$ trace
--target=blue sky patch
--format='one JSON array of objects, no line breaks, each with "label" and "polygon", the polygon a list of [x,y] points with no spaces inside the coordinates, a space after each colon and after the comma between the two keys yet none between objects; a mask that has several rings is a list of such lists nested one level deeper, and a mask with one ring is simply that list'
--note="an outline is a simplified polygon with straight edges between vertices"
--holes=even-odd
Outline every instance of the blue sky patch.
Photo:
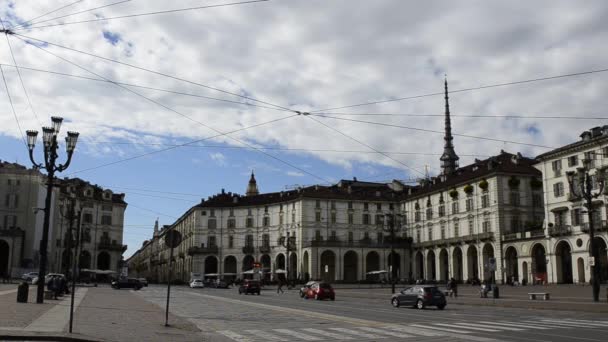
[{"label": "blue sky patch", "polygon": [[121,39],[121,38],[120,34],[116,33],[113,33],[109,31],[103,31],[103,36],[107,41],[113,45],[116,45]]}]

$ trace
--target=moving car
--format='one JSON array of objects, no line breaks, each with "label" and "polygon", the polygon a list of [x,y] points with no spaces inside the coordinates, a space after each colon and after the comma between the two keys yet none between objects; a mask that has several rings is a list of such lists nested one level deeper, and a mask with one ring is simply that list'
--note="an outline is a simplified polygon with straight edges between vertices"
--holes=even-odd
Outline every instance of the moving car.
[{"label": "moving car", "polygon": [[261,285],[259,281],[247,279],[244,283],[240,285],[239,290],[239,294],[243,294],[244,293],[245,295],[250,293],[260,295],[261,287]]},{"label": "moving car", "polygon": [[146,278],[138,278],[139,282],[143,285],[142,286],[146,287],[148,286],[148,282]]},{"label": "moving car", "polygon": [[327,299],[328,298],[333,301],[335,298],[335,294],[334,290],[329,283],[319,282],[321,283],[315,283],[311,285],[306,292],[304,298],[313,298],[317,300]]},{"label": "moving car", "polygon": [[447,304],[445,297],[442,291],[439,290],[437,286],[431,285],[420,285],[407,288],[393,295],[391,299],[391,303],[394,307],[405,306],[411,306],[419,309],[423,309],[428,306],[436,306],[439,310],[443,310]]},{"label": "moving car", "polygon": [[312,285],[318,283],[315,281],[310,281],[308,282],[300,288],[299,293],[300,297],[303,298],[305,297],[306,293],[310,288]]},{"label": "moving car", "polygon": [[119,279],[113,280],[111,283],[112,288],[116,289],[127,288],[133,288],[136,290],[142,289],[142,285],[137,278],[119,278]]},{"label": "moving car", "polygon": [[194,279],[190,284],[190,288],[204,288],[204,285],[202,280],[200,279]]},{"label": "moving car", "polygon": [[29,273],[25,273],[21,276],[21,280],[22,279],[29,282],[33,280],[33,279],[38,277],[38,272],[27,272]]}]

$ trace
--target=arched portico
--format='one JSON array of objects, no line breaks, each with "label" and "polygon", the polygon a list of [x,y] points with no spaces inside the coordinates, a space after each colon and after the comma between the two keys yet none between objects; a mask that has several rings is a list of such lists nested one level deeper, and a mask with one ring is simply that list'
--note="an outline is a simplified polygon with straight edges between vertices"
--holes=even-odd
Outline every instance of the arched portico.
[{"label": "arched portico", "polygon": [[320,273],[324,281],[331,282],[335,282],[336,261],[336,257],[334,252],[330,250],[325,250],[321,255]]},{"label": "arched portico", "polygon": [[219,270],[218,267],[218,260],[216,256],[207,256],[204,261],[204,273],[205,275],[212,274],[217,274]]},{"label": "arched portico", "polygon": [[470,245],[467,250],[467,255],[468,275],[469,279],[479,279],[479,269],[478,254],[476,246]]},{"label": "arched portico", "polygon": [[547,264],[545,247],[542,244],[538,243],[533,246],[531,251],[532,263],[531,267],[533,279],[532,280],[535,284],[539,283],[543,284],[547,282]]},{"label": "arched portico", "polygon": [[[494,248],[490,243],[486,243],[483,247],[482,253],[483,253],[484,276],[484,279],[491,280],[496,280],[496,262],[494,254]],[[491,258],[494,262],[494,266],[492,266],[490,262]],[[494,270],[491,269],[494,268]]]},{"label": "arched portico", "polygon": [[463,258],[462,251],[460,247],[455,247],[452,253],[453,272],[453,276],[457,281],[461,281],[464,280],[463,275]]},{"label": "arched portico", "polygon": [[[401,258],[399,254],[400,253],[395,252],[393,254],[389,253],[387,257],[387,262],[389,274],[390,279],[400,279],[401,263]],[[394,259],[394,267],[392,263]]]},{"label": "arched portico", "polygon": [[563,240],[558,242],[555,249],[557,283],[568,284],[573,283],[572,259],[571,250],[571,246],[567,241]]},{"label": "arched portico", "polygon": [[444,282],[446,282],[449,278],[449,263],[448,252],[444,247],[439,253],[439,279]]},{"label": "arched portico", "polygon": [[505,255],[505,265],[506,283],[511,284],[516,281],[519,281],[518,270],[518,261],[517,250],[513,245],[507,248]]},{"label": "arched portico", "polygon": [[435,257],[435,253],[431,250],[429,250],[426,257],[427,269],[426,276],[427,274],[427,280],[437,280],[436,268]]},{"label": "arched portico", "polygon": [[98,254],[97,261],[97,263],[98,269],[103,270],[108,270],[110,269],[111,261],[111,257],[108,252],[103,251]]},{"label": "arched portico", "polygon": [[417,280],[419,279],[423,279],[425,278],[424,269],[424,257],[421,251],[416,252],[415,263],[415,276]]},{"label": "arched portico", "polygon": [[10,269],[10,249],[9,245],[6,241],[2,240],[0,240],[0,276],[1,276],[8,273]]},{"label": "arched portico", "polygon": [[353,282],[357,281],[358,267],[358,256],[356,252],[351,250],[345,253],[343,259],[343,280],[347,282]]}]

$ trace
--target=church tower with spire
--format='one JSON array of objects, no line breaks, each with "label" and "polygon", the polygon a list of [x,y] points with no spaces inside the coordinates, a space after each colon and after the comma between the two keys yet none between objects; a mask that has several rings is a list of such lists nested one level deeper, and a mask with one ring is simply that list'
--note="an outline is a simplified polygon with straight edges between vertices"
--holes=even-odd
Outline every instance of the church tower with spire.
[{"label": "church tower with spire", "polygon": [[455,172],[458,167],[458,162],[459,158],[456,153],[454,149],[453,141],[453,137],[451,131],[451,125],[449,104],[448,89],[447,76],[444,83],[445,91],[445,127],[444,146],[444,150],[442,156],[440,157],[442,173],[443,175],[447,176]]},{"label": "church tower with spire", "polygon": [[252,196],[260,194],[258,189],[257,184],[253,171],[252,171],[251,175],[247,188],[246,192],[246,196]]},{"label": "church tower with spire", "polygon": [[159,235],[159,226],[158,217],[155,222],[153,234],[154,238],[155,237]]}]

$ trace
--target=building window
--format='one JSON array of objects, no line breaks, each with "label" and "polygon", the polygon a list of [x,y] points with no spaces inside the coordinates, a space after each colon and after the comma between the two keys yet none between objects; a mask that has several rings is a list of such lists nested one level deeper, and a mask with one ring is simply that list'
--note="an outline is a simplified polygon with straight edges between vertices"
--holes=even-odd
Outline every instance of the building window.
[{"label": "building window", "polygon": [[364,211],[368,211],[369,209],[369,205],[366,201],[364,204],[364,208],[363,209]]},{"label": "building window", "polygon": [[350,201],[348,203],[348,209],[352,209],[351,210],[353,209],[353,203],[354,202]]},{"label": "building window", "polygon": [[482,228],[484,233],[490,232],[491,230],[491,222],[489,220],[485,220],[482,224]]},{"label": "building window", "polygon": [[377,203],[376,205],[376,209],[377,211],[381,211],[382,209],[382,205],[381,203]]},{"label": "building window", "polygon": [[377,241],[380,245],[383,241],[383,234],[380,232],[378,232],[377,235]]},{"label": "building window", "polygon": [[381,227],[384,225],[384,215],[380,214],[377,214],[375,218],[376,226]]},{"label": "building window", "polygon": [[415,222],[420,222],[421,218],[421,213],[420,211],[416,211],[415,214]]},{"label": "building window", "polygon": [[364,234],[364,240],[369,240],[370,238],[369,239],[369,234],[370,233],[366,232]]},{"label": "building window", "polygon": [[284,221],[284,218],[282,212],[279,216],[279,224],[282,225],[283,225]]},{"label": "building window", "polygon": [[474,209],[473,204],[473,198],[467,198],[466,201],[466,211],[472,211]]},{"label": "building window", "polygon": [[370,223],[370,215],[366,213],[362,215],[362,221],[364,225],[369,225]]},{"label": "building window", "polygon": [[416,234],[416,240],[417,242],[421,242],[421,230],[419,229],[417,229]]},{"label": "building window", "polygon": [[216,246],[216,237],[214,236],[208,236],[207,242],[207,246],[210,247]]},{"label": "building window", "polygon": [[93,217],[92,213],[84,213],[83,216],[83,223],[88,224],[92,224],[93,222]]},{"label": "building window", "polygon": [[571,213],[572,216],[571,217],[572,225],[575,226],[579,226],[581,223],[581,209],[573,209]]},{"label": "building window", "polygon": [[455,201],[456,202],[452,202],[452,214],[456,214],[459,213],[459,202]]},{"label": "building window", "polygon": [[212,230],[217,228],[217,220],[215,219],[210,219],[212,218],[208,219],[208,229]]},{"label": "building window", "polygon": [[315,208],[319,209],[321,208],[320,201],[321,200],[316,200],[315,203]]},{"label": "building window", "polygon": [[564,226],[566,223],[566,211],[560,211],[558,212],[554,212],[554,215],[555,225],[559,227],[562,226]]},{"label": "building window", "polygon": [[234,236],[230,235],[228,238],[228,246],[229,248],[233,248],[234,246]]},{"label": "building window", "polygon": [[331,212],[330,216],[331,218],[331,223],[334,224],[338,221],[337,220],[336,212]]},{"label": "building window", "polygon": [[458,237],[460,236],[459,227],[459,222],[460,221],[456,220],[454,222],[454,237]]},{"label": "building window", "polygon": [[269,234],[263,234],[262,237],[262,245],[265,247],[269,247],[270,245],[270,238]]},{"label": "building window", "polygon": [[102,205],[102,211],[109,211],[111,212],[113,208],[112,207],[111,205]]},{"label": "building window", "polygon": [[315,233],[315,240],[317,241],[321,241],[322,239],[320,230],[316,230]]},{"label": "building window", "polygon": [[269,208],[267,207],[269,206],[265,206],[264,209],[264,213],[268,213]]},{"label": "building window", "polygon": [[229,210],[229,216],[234,216],[234,210],[235,209],[231,208]]},{"label": "building window", "polygon": [[247,234],[246,237],[245,242],[245,246],[248,247],[253,247],[254,243],[254,236],[251,234]]},{"label": "building window", "polygon": [[432,208],[427,208],[426,211],[426,219],[429,220],[433,218],[433,213]]},{"label": "building window", "polygon": [[315,212],[315,222],[321,222],[321,213],[322,212],[319,211]]},{"label": "building window", "polygon": [[348,241],[349,243],[353,243],[354,239],[353,234],[353,232],[348,232]]},{"label": "building window", "polygon": [[335,229],[334,231],[331,231],[330,239],[333,241],[337,241],[337,237]]},{"label": "building window", "polygon": [[295,223],[296,222],[296,218],[295,220],[296,215],[295,211],[292,211],[291,216],[292,223]]},{"label": "building window", "polygon": [[247,217],[246,220],[246,227],[249,228],[253,227],[253,221],[254,221],[252,217]]},{"label": "building window", "polygon": [[17,216],[15,215],[5,215],[4,218],[4,227],[5,229],[9,229],[15,227],[17,227]]},{"label": "building window", "polygon": [[351,224],[351,226],[354,222],[353,223],[354,219],[354,215],[351,213],[349,213],[348,216],[348,224]]},{"label": "building window", "polygon": [[608,145],[607,147],[603,147],[602,149],[602,153],[603,157],[608,158]]},{"label": "building window", "polygon": [[438,209],[438,213],[439,217],[441,217],[445,216],[445,205],[440,205]]},{"label": "building window", "polygon": [[433,240],[433,230],[432,226],[429,225],[428,228],[428,240],[431,241]]},{"label": "building window", "polygon": [[595,153],[594,151],[584,152],[584,158],[589,161],[588,167],[590,169],[595,167]]},{"label": "building window", "polygon": [[270,226],[270,217],[268,216],[264,216],[263,221],[263,226],[266,227]]},{"label": "building window", "polygon": [[446,232],[445,225],[441,225],[440,232],[442,241],[443,240],[447,239],[446,238]]},{"label": "building window", "polygon": [[490,205],[489,195],[488,194],[484,194],[481,196],[481,200],[482,208],[488,208]]},{"label": "building window", "polygon": [[235,228],[236,226],[236,220],[234,218],[230,218],[227,220],[227,224],[228,228]]},{"label": "building window", "polygon": [[570,167],[577,166],[578,164],[578,157],[579,156],[576,155],[568,157],[568,166]]},{"label": "building window", "polygon": [[336,209],[336,205],[335,201],[331,201],[330,204],[330,208],[334,210]]},{"label": "building window", "polygon": [[561,176],[561,172],[562,168],[561,160],[556,160],[552,162],[552,169],[554,173],[555,176]]},{"label": "building window", "polygon": [[472,218],[471,217],[468,221],[468,233],[469,235],[473,235],[474,231],[474,219]]},{"label": "building window", "polygon": [[515,191],[511,191],[513,192],[510,192],[510,202],[512,206],[519,206],[520,204],[520,196],[519,192]]},{"label": "building window", "polygon": [[554,197],[562,197],[564,194],[564,187],[563,182],[559,182],[554,184],[553,185]]},{"label": "building window", "polygon": [[511,232],[517,232],[521,231],[521,220],[519,216],[515,216],[511,218]]},{"label": "building window", "polygon": [[104,225],[111,225],[112,223],[112,216],[110,215],[102,215],[101,218],[101,224]]},{"label": "building window", "polygon": [[542,207],[542,197],[541,195],[536,193],[532,195],[532,203],[533,207],[538,208]]}]

